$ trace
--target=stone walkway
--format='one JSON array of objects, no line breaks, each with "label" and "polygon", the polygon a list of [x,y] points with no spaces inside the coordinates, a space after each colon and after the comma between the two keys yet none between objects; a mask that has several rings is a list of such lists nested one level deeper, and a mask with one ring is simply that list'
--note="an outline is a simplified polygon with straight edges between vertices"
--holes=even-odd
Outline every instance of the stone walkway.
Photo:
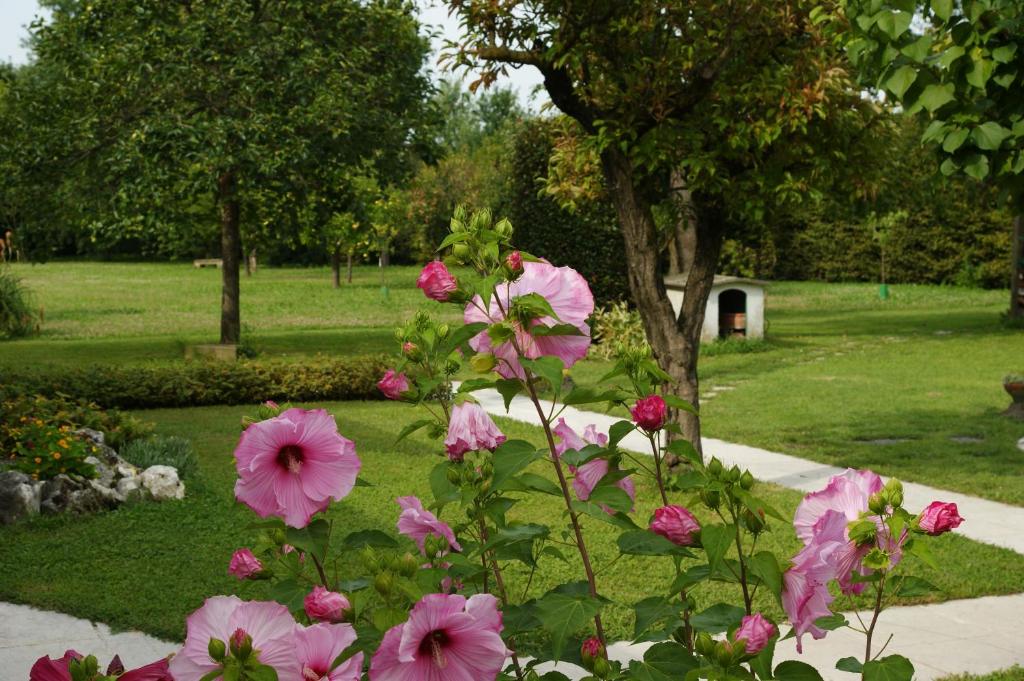
[{"label": "stone walkway", "polygon": [[[1024,593],[888,609],[881,616],[876,641],[895,635],[886,652],[903,654],[915,663],[917,681],[927,681],[955,673],[983,674],[1024,662],[1024,638],[1018,632],[1024,621]],[[31,664],[42,655],[60,656],[68,648],[95,654],[104,666],[116,652],[129,667],[145,664],[173,652],[178,646],[138,632],[111,633],[108,627],[65,615],[18,605],[0,603],[0,681],[26,681]],[[957,532],[972,539],[1024,553],[1024,509],[912,483],[905,483],[905,496],[909,507],[923,507],[935,499],[955,502],[966,521]],[[817,490],[842,469],[752,447],[707,438],[703,442],[705,454],[716,456],[726,464],[748,468],[758,479],[801,491]],[[803,655],[797,655],[793,639],[778,643],[776,659],[800,659],[818,667],[827,681],[856,681],[856,676],[833,669],[836,659],[859,653],[864,637],[850,630],[837,630],[820,641],[806,640]],[[492,390],[473,393],[488,412],[537,425],[537,414],[530,400],[517,396],[507,414],[501,396]],[[568,407],[561,415],[578,432],[592,422],[604,431],[618,418]],[[609,647],[610,656],[622,660],[640,658],[648,645],[619,642]],[[635,433],[622,440],[621,447],[649,454],[647,439]],[[565,664],[556,667],[575,680],[584,676],[582,670]]]}]

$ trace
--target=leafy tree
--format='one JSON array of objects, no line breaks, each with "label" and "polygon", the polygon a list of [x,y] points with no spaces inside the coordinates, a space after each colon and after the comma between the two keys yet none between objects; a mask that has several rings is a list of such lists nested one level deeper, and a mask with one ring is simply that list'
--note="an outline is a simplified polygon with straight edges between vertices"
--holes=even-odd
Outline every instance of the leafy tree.
[{"label": "leafy tree", "polygon": [[144,225],[151,229],[173,223],[204,198],[219,215],[223,279],[221,343],[237,343],[240,334],[239,273],[243,233],[248,240],[295,239],[307,228],[304,218],[322,227],[339,207],[335,184],[353,168],[388,172],[407,162],[407,151],[428,85],[422,68],[427,48],[409,4],[398,0],[328,0],[312,3],[296,0],[95,0],[87,4],[66,2],[54,7],[52,21],[35,26],[32,39],[43,84],[20,92],[26,121],[19,145],[3,153],[30,157],[23,184],[39,186],[53,181],[96,198],[95,215],[116,225]]},{"label": "leafy tree", "polygon": [[1010,313],[1011,317],[1024,317],[1024,240],[1020,215],[1024,210],[1024,42],[1024,6],[1017,0],[891,0],[844,0],[845,10],[854,34],[848,52],[868,83],[884,90],[902,104],[909,114],[919,113],[931,119],[922,141],[935,143],[942,157],[941,170],[946,175],[960,173],[1001,186],[1016,216]]},{"label": "leafy tree", "polygon": [[[537,67],[553,105],[578,122],[597,156],[623,233],[631,294],[643,317],[646,334],[661,366],[671,377],[678,395],[698,406],[696,365],[705,307],[725,237],[745,222],[760,220],[777,202],[803,199],[818,181],[854,165],[853,155],[866,146],[856,135],[875,114],[851,85],[830,6],[808,0],[740,2],[733,0],[659,0],[650,2],[530,0],[493,3],[480,0],[449,0],[449,6],[461,19],[465,37],[448,55],[451,64],[478,69],[480,83],[489,84],[508,66]],[[656,209],[676,200],[691,237],[682,246],[687,276],[683,306],[676,316],[663,283]],[[699,419],[683,412],[678,416],[686,436],[699,448]]]}]

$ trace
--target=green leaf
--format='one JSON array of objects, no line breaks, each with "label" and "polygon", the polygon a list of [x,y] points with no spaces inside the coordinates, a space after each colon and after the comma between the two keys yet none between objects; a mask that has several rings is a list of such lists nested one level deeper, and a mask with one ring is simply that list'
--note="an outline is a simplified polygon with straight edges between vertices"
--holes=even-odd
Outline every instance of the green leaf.
[{"label": "green leaf", "polygon": [[901,581],[896,592],[898,596],[905,597],[918,597],[930,595],[941,591],[938,587],[924,579],[913,576],[906,576]]},{"label": "green leaf", "polygon": [[561,496],[561,489],[557,484],[545,477],[529,472],[525,472],[514,478],[523,485],[526,489],[555,496]]},{"label": "green leaf", "polygon": [[511,304],[512,308],[509,313],[513,319],[519,319],[525,323],[524,317],[531,319],[546,317],[558,320],[557,316],[553,310],[548,300],[542,296],[536,293],[528,293],[515,297]]},{"label": "green leaf", "polygon": [[989,121],[974,128],[971,133],[971,137],[980,150],[995,150],[999,148],[1004,140],[1011,135],[1010,131],[994,121]]},{"label": "green leaf", "polygon": [[564,364],[560,358],[553,356],[544,356],[534,359],[528,359],[524,358],[520,360],[521,364],[532,373],[547,380],[551,387],[556,393],[560,391],[563,379]]},{"label": "green leaf", "polygon": [[902,98],[905,92],[907,91],[917,78],[917,70],[909,65],[904,65],[892,73],[886,80],[883,86],[898,98]]},{"label": "green leaf", "polygon": [[447,235],[442,241],[436,251],[440,251],[454,244],[466,241],[470,236],[470,232],[454,232]]},{"label": "green leaf", "polygon": [[609,430],[609,441],[608,446],[612,448],[616,447],[621,440],[627,435],[636,429],[636,425],[629,421],[622,420],[613,424]]},{"label": "green leaf", "polygon": [[592,490],[587,500],[589,502],[606,506],[617,512],[627,513],[633,508],[634,504],[628,493],[615,484],[606,477]]},{"label": "green leaf", "polygon": [[[591,597],[586,590],[586,583],[576,583],[547,593],[536,602],[536,614],[543,628],[551,634],[554,659],[560,659],[565,643],[569,636],[587,626],[603,607],[607,601],[601,597]],[[579,584],[585,589],[580,593]]]},{"label": "green leaf", "polygon": [[584,334],[575,326],[571,324],[557,324],[550,326],[546,326],[538,324],[531,327],[529,333],[534,336],[541,336],[545,337],[552,336],[580,336]]},{"label": "green leaf", "polygon": [[488,328],[488,324],[484,322],[474,322],[465,324],[459,327],[446,338],[444,342],[444,346],[448,352],[460,346]]},{"label": "green leaf", "polygon": [[586,387],[578,387],[573,389],[562,399],[562,403],[569,406],[574,405],[613,401],[618,402],[628,399],[629,395],[621,390],[615,389],[600,391]]},{"label": "green leaf", "polygon": [[738,625],[747,612],[741,607],[722,603],[718,603],[691,617],[690,623],[695,630],[715,634],[726,631],[731,627]]},{"label": "green leaf", "polygon": [[785,519],[778,510],[775,509],[766,502],[754,496],[745,490],[734,488],[733,491],[734,496],[743,503],[743,505],[756,514],[763,514],[781,521],[785,521]]},{"label": "green leaf", "polygon": [[860,674],[863,669],[863,665],[861,661],[855,657],[849,656],[851,657],[844,657],[837,661],[836,665],[836,669],[852,673]]},{"label": "green leaf", "polygon": [[385,548],[396,548],[400,545],[393,537],[379,530],[373,530],[371,529],[352,532],[345,536],[341,543],[342,547],[350,550],[362,548],[367,546]]},{"label": "green leaf", "polygon": [[945,176],[951,176],[959,170],[959,167],[953,158],[946,158],[940,166],[940,171]]},{"label": "green leaf", "polygon": [[396,444],[412,433],[422,428],[426,427],[436,422],[432,419],[420,419],[404,427],[399,433],[395,441]]},{"label": "green leaf", "polygon": [[627,514],[618,511],[611,514],[607,513],[599,504],[588,501],[584,501],[574,500],[571,504],[572,509],[577,513],[581,513],[623,529],[638,529],[638,527]]},{"label": "green leaf", "polygon": [[268,665],[259,664],[256,666],[245,670],[245,681],[278,681],[279,678],[276,670]]},{"label": "green leaf", "polygon": [[[640,641],[656,623],[670,620],[669,625],[663,629],[671,630],[677,628],[681,622],[680,603],[670,603],[666,598],[659,596],[653,596],[642,600],[634,604],[635,623],[634,627],[633,640]],[[654,634],[659,639],[664,640],[666,631],[659,631]]]},{"label": "green leaf", "polygon": [[949,69],[953,62],[964,56],[966,52],[964,48],[958,45],[953,45],[943,52],[939,58],[940,65],[945,69]]},{"label": "green leaf", "polygon": [[273,582],[269,594],[271,599],[286,606],[290,611],[294,612],[302,610],[304,599],[308,592],[308,588],[299,584],[296,578],[280,579]]},{"label": "green leaf", "polygon": [[863,666],[863,681],[911,681],[914,674],[914,665],[906,658],[899,655],[893,655],[868,662]]},{"label": "green leaf", "polygon": [[581,450],[568,449],[559,457],[563,463],[569,466],[579,466],[607,453],[607,449],[598,445],[588,444]]},{"label": "green leaf", "polygon": [[953,84],[948,83],[946,84],[933,84],[926,87],[917,101],[929,112],[934,112],[955,99],[955,88]]},{"label": "green leaf", "polygon": [[296,528],[288,527],[285,532],[286,542],[299,550],[307,552],[321,558],[325,555],[329,539],[330,529],[329,523],[324,518],[317,518],[304,528]]},{"label": "green leaf", "polygon": [[899,38],[909,27],[912,20],[913,16],[910,12],[882,10],[874,18],[876,25],[893,40]]},{"label": "green leaf", "polygon": [[987,157],[979,154],[970,156],[966,160],[963,169],[966,174],[978,180],[982,180],[989,175],[989,162]]},{"label": "green leaf", "polygon": [[496,384],[495,380],[483,378],[475,378],[460,382],[457,394],[471,393],[478,390],[495,388]]},{"label": "green leaf", "polygon": [[979,49],[972,52],[972,67],[966,76],[967,82],[978,89],[984,91],[994,68],[994,62],[984,57]]},{"label": "green leaf", "polygon": [[782,572],[775,554],[769,551],[760,551],[747,559],[747,564],[751,573],[761,581],[781,602],[782,581]]},{"label": "green leaf", "polygon": [[701,455],[695,448],[692,443],[684,439],[675,439],[666,447],[666,451],[677,456],[682,459],[688,461],[698,469],[703,469],[704,465],[703,459]]},{"label": "green leaf", "polygon": [[848,625],[848,621],[845,616],[839,613],[834,613],[830,615],[817,618],[814,622],[815,626],[827,631],[833,631]]},{"label": "green leaf", "polygon": [[713,573],[720,566],[735,537],[735,528],[731,525],[719,525],[703,525],[700,536],[702,545],[707,555],[709,564]]},{"label": "green leaf", "polygon": [[458,501],[461,495],[459,488],[448,480],[448,472],[452,465],[447,460],[434,466],[430,474],[430,484],[432,493],[436,502],[442,506],[446,504]]},{"label": "green leaf", "polygon": [[1017,50],[1017,46],[1015,43],[1011,43],[998,47],[992,51],[992,56],[995,61],[999,63],[1009,63],[1013,58]]},{"label": "green leaf", "polygon": [[494,475],[492,483],[494,489],[501,489],[506,480],[510,479],[528,466],[533,462],[542,458],[544,452],[525,440],[508,440],[496,448],[492,457],[494,468]]},{"label": "green leaf", "polygon": [[762,679],[770,679],[772,676],[772,665],[777,638],[773,637],[769,641],[765,648],[749,662],[751,669],[756,675]]},{"label": "green leaf", "polygon": [[674,555],[693,557],[694,554],[684,547],[677,545],[665,538],[646,529],[624,531],[617,539],[617,544],[621,553],[631,555],[663,556]]},{"label": "green leaf", "polygon": [[511,402],[514,398],[523,388],[522,382],[518,379],[500,379],[495,382],[495,387],[502,396],[504,400],[505,407],[507,412]]},{"label": "green leaf", "polygon": [[687,673],[698,668],[701,664],[686,649],[682,644],[675,642],[663,642],[650,647],[644,655],[643,661],[632,661],[629,666],[629,678],[639,681],[677,681],[686,677]]},{"label": "green leaf", "polygon": [[688,589],[692,586],[709,579],[711,574],[710,566],[705,565],[697,565],[690,568],[685,572],[677,576],[670,588],[670,593],[674,595]]},{"label": "green leaf", "polygon": [[774,677],[779,681],[823,681],[821,676],[817,670],[809,664],[797,661],[784,661],[775,668]]},{"label": "green leaf", "polygon": [[953,9],[953,0],[931,0],[931,9],[936,16],[944,22],[949,20]]},{"label": "green leaf", "polygon": [[696,408],[689,402],[675,395],[668,394],[663,396],[664,401],[669,407],[677,409],[694,415],[698,415]]},{"label": "green leaf", "polygon": [[970,135],[970,131],[964,128],[955,128],[947,134],[942,143],[942,150],[948,153],[952,153],[961,147]]},{"label": "green leaf", "polygon": [[[933,42],[933,38],[931,34],[926,34],[901,49],[901,53],[916,62],[921,63],[929,56]],[[914,76],[916,80],[916,69]]]},{"label": "green leaf", "polygon": [[923,562],[930,567],[936,570],[941,569],[938,563],[932,554],[927,542],[918,538],[914,538],[904,544],[904,551],[916,556]]}]

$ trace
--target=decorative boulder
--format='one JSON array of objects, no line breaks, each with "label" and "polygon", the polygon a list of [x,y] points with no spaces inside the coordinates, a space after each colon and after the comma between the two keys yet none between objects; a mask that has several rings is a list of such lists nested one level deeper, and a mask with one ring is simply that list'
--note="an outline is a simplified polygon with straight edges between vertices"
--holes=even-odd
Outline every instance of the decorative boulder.
[{"label": "decorative boulder", "polygon": [[40,507],[40,484],[35,482],[26,474],[16,471],[5,471],[0,473],[0,524],[11,524],[22,518],[39,513]]},{"label": "decorative boulder", "polygon": [[170,499],[183,499],[185,491],[184,484],[179,480],[177,471],[174,467],[163,465],[152,465],[141,474],[141,482],[143,487],[148,490],[153,499],[160,501]]}]

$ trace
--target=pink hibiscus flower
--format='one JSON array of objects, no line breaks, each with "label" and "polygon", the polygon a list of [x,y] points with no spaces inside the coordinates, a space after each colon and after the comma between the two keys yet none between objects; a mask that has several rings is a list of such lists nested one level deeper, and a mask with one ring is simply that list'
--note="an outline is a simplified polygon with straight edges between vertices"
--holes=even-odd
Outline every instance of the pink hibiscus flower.
[{"label": "pink hibiscus flower", "polygon": [[331,671],[332,662],[357,639],[357,635],[351,624],[339,624],[320,623],[307,627],[296,625],[294,633],[295,650],[303,681],[359,681],[362,669],[363,653],[357,653]]},{"label": "pink hibiscus flower", "polygon": [[72,681],[69,669],[70,662],[74,659],[82,659],[82,655],[73,650],[67,650],[61,658],[54,660],[47,655],[40,658],[34,663],[29,673],[29,681]]},{"label": "pink hibiscus flower", "polygon": [[[546,262],[523,262],[523,275],[515,281],[498,285],[488,310],[483,310],[483,300],[476,295],[465,308],[464,319],[465,323],[484,322],[489,324],[502,321],[514,298],[534,292],[547,300],[558,319],[543,317],[534,321],[533,325],[552,326],[559,323],[570,324],[580,330],[580,335],[532,336],[528,329],[516,327],[516,340],[525,357],[533,359],[542,356],[558,356],[568,368],[585,356],[590,343],[590,331],[586,321],[594,310],[594,299],[585,279],[574,270],[567,267],[556,267]],[[496,371],[505,378],[525,378],[524,371],[512,342],[508,341],[495,346],[485,331],[472,338],[468,344],[477,352],[493,353],[497,361]]]},{"label": "pink hibiscus flower", "polygon": [[372,659],[369,674],[371,681],[492,681],[501,670],[509,652],[501,639],[502,619],[495,596],[487,594],[474,595],[468,599],[459,595],[429,594],[421,599],[410,613],[408,621],[389,630]]},{"label": "pink hibiscus flower", "polygon": [[243,433],[235,451],[236,467],[239,477],[235,487],[236,498],[247,505],[261,517],[280,516],[289,526],[300,528],[308,525],[312,515],[325,509],[332,500],[341,500],[352,490],[361,465],[353,443],[338,433],[335,419],[325,410],[305,410],[294,408],[282,412],[279,416],[252,424]]},{"label": "pink hibiscus flower", "polygon": [[286,607],[278,603],[253,601],[246,602],[234,596],[215,596],[207,599],[202,607],[191,614],[187,619],[186,641],[183,647],[171,660],[169,669],[175,681],[199,681],[207,674],[219,668],[218,663],[211,659],[208,649],[210,639],[214,638],[228,644],[232,636],[243,637],[246,633],[251,637],[254,653],[260,663],[271,667],[277,671],[279,681],[303,681],[297,661],[294,640],[295,622]]},{"label": "pink hibiscus flower", "polygon": [[[552,431],[560,440],[555,446],[556,457],[569,450],[581,450],[589,444],[603,446],[607,444],[608,438],[606,434],[597,432],[595,424],[591,424],[586,427],[582,438],[565,422],[564,418],[560,418]],[[598,458],[587,462],[578,467],[570,466],[570,471],[574,474],[573,485],[574,490],[581,501],[586,501],[599,483],[610,472],[610,465],[607,460]],[[635,485],[629,477],[618,480],[615,484],[629,495],[631,500],[635,500]],[[603,509],[610,514],[614,514],[614,510],[602,504]]]},{"label": "pink hibiscus flower", "polygon": [[824,514],[831,510],[842,512],[849,521],[857,519],[868,507],[868,500],[871,495],[881,490],[883,485],[881,478],[871,471],[848,469],[843,474],[832,477],[825,489],[806,495],[797,508],[793,523],[798,537],[806,544],[810,543],[814,535],[814,526]]},{"label": "pink hibiscus flower", "polygon": [[447,436],[444,441],[449,458],[454,461],[462,461],[466,452],[484,450],[492,451],[506,440],[505,436],[479,404],[466,402],[452,407]]},{"label": "pink hibiscus flower", "polygon": [[425,542],[426,538],[432,535],[447,540],[449,546],[452,551],[458,552],[462,550],[450,526],[440,520],[432,513],[426,510],[419,499],[414,496],[397,497],[396,501],[402,509],[397,524],[398,532],[413,540],[426,556]]}]

